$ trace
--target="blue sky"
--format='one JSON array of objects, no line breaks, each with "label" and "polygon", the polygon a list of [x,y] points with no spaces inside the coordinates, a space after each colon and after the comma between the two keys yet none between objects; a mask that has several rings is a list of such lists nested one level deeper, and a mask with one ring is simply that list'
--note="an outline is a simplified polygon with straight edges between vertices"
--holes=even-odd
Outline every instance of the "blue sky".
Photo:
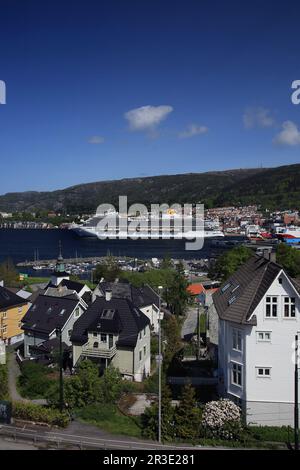
[{"label": "blue sky", "polygon": [[29,190],[52,190],[85,182],[128,177],[289,164],[300,162],[300,107],[291,103],[291,82],[300,78],[299,2],[288,0],[284,2],[265,1],[147,0],[96,0],[72,1],[0,0],[0,79],[6,82],[6,105],[0,105],[0,125],[1,193]]}]

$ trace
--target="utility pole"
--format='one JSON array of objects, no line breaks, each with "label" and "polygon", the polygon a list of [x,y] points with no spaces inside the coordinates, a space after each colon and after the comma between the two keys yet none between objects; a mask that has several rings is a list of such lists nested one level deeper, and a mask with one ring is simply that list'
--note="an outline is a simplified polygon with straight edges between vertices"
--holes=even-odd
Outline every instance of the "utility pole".
[{"label": "utility pole", "polygon": [[298,378],[299,380],[298,373],[298,335],[296,335],[295,338],[295,391],[295,395],[294,416],[294,428],[295,446],[295,450],[299,450],[299,413],[298,392]]},{"label": "utility pole", "polygon": [[158,417],[158,442],[161,443],[161,417],[162,419],[161,412],[161,403],[162,399],[161,395],[162,383],[162,352],[161,331],[161,294],[162,286],[158,286],[159,294],[159,325],[158,323],[159,329],[158,328],[159,336],[159,356],[158,360],[159,370],[159,396]]},{"label": "utility pole", "polygon": [[59,390],[60,400],[60,411],[62,412],[64,408],[64,400],[63,381],[63,366],[62,347],[62,334],[61,327],[57,327],[56,331],[59,338],[59,356],[60,376],[60,385]]},{"label": "utility pole", "polygon": [[198,302],[197,311],[197,359],[199,362],[200,356],[200,307]]}]

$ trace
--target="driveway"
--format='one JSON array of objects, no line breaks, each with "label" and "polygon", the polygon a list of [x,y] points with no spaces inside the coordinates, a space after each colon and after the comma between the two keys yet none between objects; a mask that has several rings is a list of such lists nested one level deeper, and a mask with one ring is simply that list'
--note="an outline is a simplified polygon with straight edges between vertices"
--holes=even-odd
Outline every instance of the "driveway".
[{"label": "driveway", "polygon": [[181,334],[181,338],[187,341],[191,340],[191,339],[195,332],[197,325],[197,307],[189,307],[187,311],[186,317],[182,326]]}]

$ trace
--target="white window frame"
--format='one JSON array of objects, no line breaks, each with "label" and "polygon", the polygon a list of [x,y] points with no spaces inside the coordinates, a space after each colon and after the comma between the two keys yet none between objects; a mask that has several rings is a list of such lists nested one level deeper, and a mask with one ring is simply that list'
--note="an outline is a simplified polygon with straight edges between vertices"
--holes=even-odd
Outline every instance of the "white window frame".
[{"label": "white window frame", "polygon": [[[231,385],[233,385],[242,388],[243,386],[243,364],[238,363],[234,361],[231,361]],[[236,369],[237,377],[239,377],[240,375],[241,383],[235,382],[234,379],[234,370],[235,366],[237,370]],[[240,367],[240,371],[239,369]]]},{"label": "white window frame", "polygon": [[[296,320],[296,297],[292,297],[285,295],[282,300],[283,308],[282,318],[285,320]],[[285,307],[288,306],[289,313],[287,317],[285,314]],[[291,315],[292,306],[293,304],[295,309],[294,312],[294,316]],[[292,303],[292,299],[294,299],[294,303]],[[287,299],[290,301],[286,302],[286,300]]]},{"label": "white window frame", "polygon": [[[265,299],[265,307],[264,316],[266,319],[270,319],[274,320],[274,319],[278,320],[279,314],[279,296],[273,295],[267,295]],[[267,306],[270,305],[270,316],[267,315]],[[275,306],[276,304],[276,316],[273,315],[273,306]],[[270,301],[266,300],[270,297]],[[273,300],[276,299],[276,301]]]},{"label": "white window frame", "polygon": [[[107,344],[107,334],[103,333],[101,333],[100,337],[100,341],[103,343]],[[105,335],[105,340],[102,339],[102,337],[104,337]]]},{"label": "white window frame", "polygon": [[[271,378],[271,376],[272,368],[268,366],[256,366],[256,377],[259,378]],[[270,371],[270,374],[265,374],[265,371],[268,370]],[[263,370],[263,374],[259,374],[259,370]]]},{"label": "white window frame", "polygon": [[232,331],[232,349],[236,351],[241,352],[243,351],[243,345],[242,330],[235,328],[233,328]]},{"label": "white window frame", "polygon": [[5,319],[7,318],[7,311],[3,311],[2,314],[2,318]]},{"label": "white window frame", "polygon": [[[264,343],[271,343],[272,339],[272,332],[270,331],[256,331],[256,336],[257,342]],[[270,335],[270,338],[268,339],[266,339],[266,334]],[[263,339],[260,339],[259,336],[261,334],[263,335]]]},{"label": "white window frame", "polygon": [[18,307],[18,314],[22,314],[23,312],[23,307]]}]

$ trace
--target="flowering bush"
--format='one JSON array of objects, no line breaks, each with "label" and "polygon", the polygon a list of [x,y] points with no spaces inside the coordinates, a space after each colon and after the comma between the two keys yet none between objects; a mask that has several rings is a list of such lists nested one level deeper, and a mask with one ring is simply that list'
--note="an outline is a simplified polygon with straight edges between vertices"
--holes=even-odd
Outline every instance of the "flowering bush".
[{"label": "flowering bush", "polygon": [[242,429],[240,408],[230,400],[226,399],[222,399],[218,401],[211,401],[205,405],[202,417],[202,427],[207,437],[212,437],[230,440],[238,438]]}]

